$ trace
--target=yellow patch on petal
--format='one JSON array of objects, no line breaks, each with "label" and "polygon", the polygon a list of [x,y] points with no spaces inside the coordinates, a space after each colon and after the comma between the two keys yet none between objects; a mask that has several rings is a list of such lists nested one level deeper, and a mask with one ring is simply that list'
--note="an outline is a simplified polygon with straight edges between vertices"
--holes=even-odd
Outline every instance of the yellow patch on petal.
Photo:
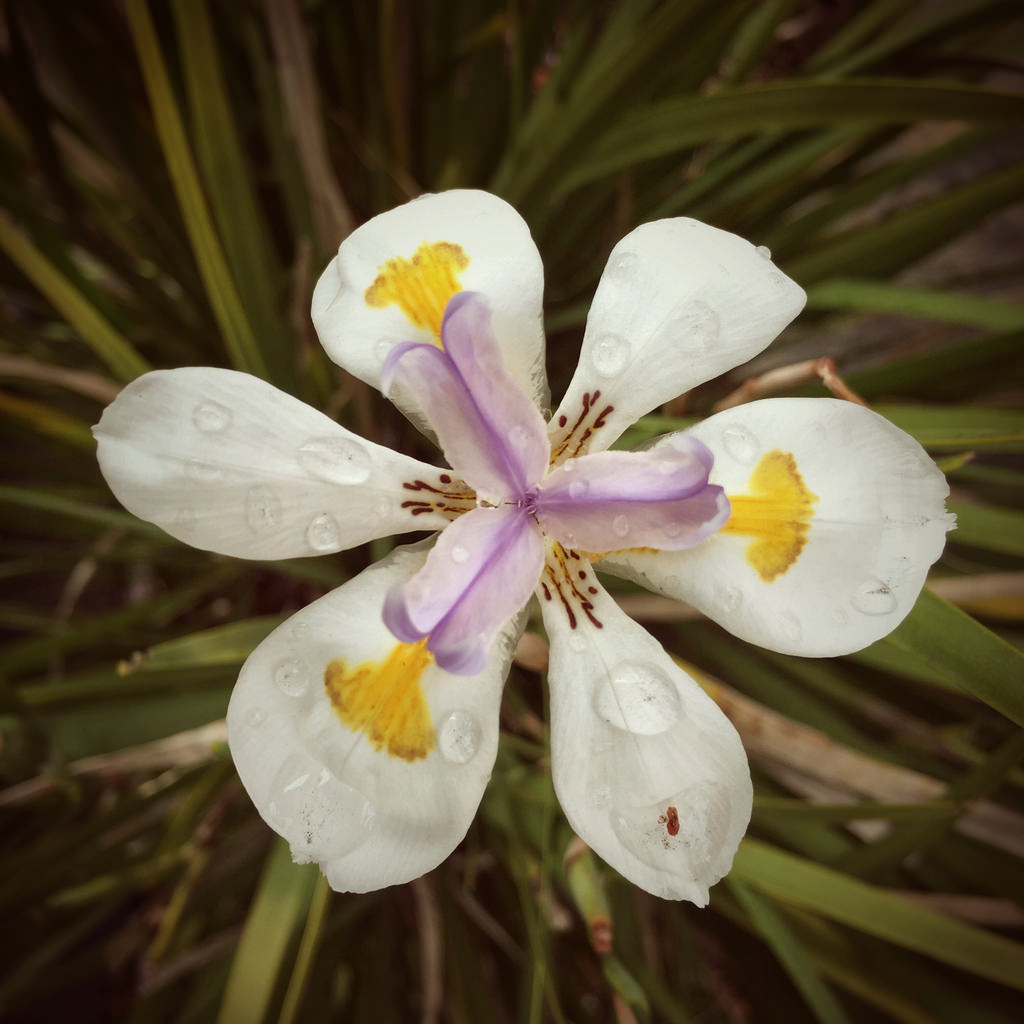
[{"label": "yellow patch on petal", "polygon": [[420,684],[421,675],[433,660],[425,639],[413,644],[399,643],[382,662],[366,661],[352,668],[342,659],[333,659],[326,667],[324,677],[325,689],[341,722],[352,731],[364,732],[376,750],[386,749],[387,755],[410,762],[424,759],[435,746],[435,735],[428,705]]},{"label": "yellow patch on petal", "polygon": [[409,260],[401,257],[392,258],[379,268],[380,273],[365,293],[365,301],[371,308],[384,308],[396,303],[415,326],[430,330],[440,344],[442,318],[449,300],[462,289],[458,274],[469,265],[470,259],[460,245],[449,242],[441,241],[432,243],[423,242]]},{"label": "yellow patch on petal", "polygon": [[775,449],[764,455],[755,468],[748,482],[748,494],[729,496],[732,512],[721,532],[752,537],[746,552],[747,560],[764,582],[770,583],[788,571],[797,560],[806,543],[814,506],[818,498],[805,484],[792,453]]}]

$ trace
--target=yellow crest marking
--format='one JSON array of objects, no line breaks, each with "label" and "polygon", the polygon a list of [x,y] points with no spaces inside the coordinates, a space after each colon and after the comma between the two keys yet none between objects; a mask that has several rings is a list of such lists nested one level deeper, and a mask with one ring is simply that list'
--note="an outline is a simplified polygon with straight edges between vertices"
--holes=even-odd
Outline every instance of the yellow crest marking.
[{"label": "yellow crest marking", "polygon": [[365,293],[365,302],[371,307],[380,309],[396,303],[414,325],[430,330],[440,343],[441,325],[445,309],[452,296],[463,289],[458,276],[469,264],[470,260],[460,245],[442,241],[432,243],[423,242],[409,260],[399,256],[389,260],[379,268],[380,273]]},{"label": "yellow crest marking", "polygon": [[764,455],[754,469],[748,482],[748,494],[729,496],[732,512],[721,532],[752,537],[753,541],[747,546],[746,559],[764,582],[770,583],[789,570],[799,557],[806,543],[813,511],[818,498],[805,484],[792,453],[775,449]]},{"label": "yellow crest marking", "polygon": [[420,684],[421,675],[433,660],[425,639],[413,644],[399,643],[382,662],[366,661],[352,668],[342,659],[334,659],[327,664],[324,675],[325,689],[341,722],[351,730],[364,732],[376,750],[385,749],[389,756],[412,762],[425,758],[435,747],[435,735],[428,705]]}]

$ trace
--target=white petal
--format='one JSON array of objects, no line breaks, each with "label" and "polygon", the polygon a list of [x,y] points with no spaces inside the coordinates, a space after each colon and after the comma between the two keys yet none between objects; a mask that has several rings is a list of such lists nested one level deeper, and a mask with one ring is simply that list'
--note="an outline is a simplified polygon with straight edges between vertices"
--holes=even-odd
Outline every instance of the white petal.
[{"label": "white petal", "polygon": [[[804,291],[775,267],[767,253],[739,237],[688,218],[674,218],[641,225],[620,241],[612,252],[590,309],[578,369],[552,422],[553,447],[568,438],[570,455],[582,440],[584,450],[597,451],[608,447],[627,427],[654,408],[748,360],[764,349],[802,309],[806,299]],[[603,423],[594,430],[595,418]]]},{"label": "white petal", "polygon": [[409,579],[425,560],[423,547],[404,547],[283,623],[254,651],[243,667],[226,715],[232,756],[249,795],[266,822],[289,841],[296,861],[318,861],[334,890],[365,892],[417,878],[444,860],[466,834],[491,773],[497,749],[499,698],[518,632],[513,626],[495,642],[489,666],[476,677],[453,676],[429,664],[419,679],[433,731],[433,746],[425,756],[411,761],[377,748],[366,731],[354,731],[341,722],[324,684],[328,664],[339,658],[351,666],[385,660],[397,644],[381,620],[380,609],[388,588]]},{"label": "white petal", "polygon": [[[554,580],[550,576],[540,601],[550,642],[550,683],[552,768],[556,792],[571,826],[594,851],[629,880],[656,896],[707,905],[709,888],[728,871],[751,814],[752,790],[745,753],[735,729],[711,698],[673,662],[654,638],[627,617],[601,588],[590,596],[590,612],[577,608],[571,621],[562,600],[552,594]],[[574,605],[563,584],[562,596]]]},{"label": "white petal", "polygon": [[[484,294],[493,313],[492,326],[507,368],[532,398],[543,408],[547,403],[542,315],[543,265],[526,223],[508,203],[485,192],[470,189],[426,195],[373,218],[346,238],[318,282],[312,301],[312,316],[321,341],[331,358],[349,372],[379,389],[383,365],[389,351],[400,342],[437,342],[434,331],[415,324],[397,303],[377,308],[368,304],[367,293],[390,260],[411,260],[421,246],[442,243],[458,247],[468,262],[456,275],[456,288]],[[434,287],[426,297],[417,289],[416,300],[441,306],[432,312],[437,322],[449,295]]]},{"label": "white petal", "polygon": [[128,510],[195,547],[244,558],[285,558],[333,552],[393,533],[443,527],[449,520],[431,504],[439,496],[427,488],[443,489],[442,471],[361,439],[307,405],[258,378],[226,369],[185,368],[147,373],[126,387],[106,410],[95,429],[100,467],[114,494]]},{"label": "white petal", "polygon": [[716,457],[710,480],[723,486],[730,497],[746,492],[752,470],[769,451],[790,452],[807,488],[817,496],[804,546],[788,570],[766,582],[748,559],[750,537],[722,532],[690,550],[650,556],[642,552],[620,553],[601,561],[601,567],[633,579],[654,590],[693,604],[736,636],[776,651],[807,656],[833,656],[857,651],[891,632],[912,608],[933,562],[939,557],[954,518],[943,510],[949,487],[940,471],[915,440],[867,408],[832,399],[776,399],[755,402],[717,414],[688,431],[705,443]]}]

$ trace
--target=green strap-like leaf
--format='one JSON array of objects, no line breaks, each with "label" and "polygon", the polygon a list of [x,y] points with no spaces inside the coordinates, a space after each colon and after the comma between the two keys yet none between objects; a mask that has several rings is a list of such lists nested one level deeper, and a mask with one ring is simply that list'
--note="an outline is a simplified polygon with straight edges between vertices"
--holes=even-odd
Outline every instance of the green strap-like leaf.
[{"label": "green strap-like leaf", "polygon": [[1024,117],[1024,97],[1011,93],[959,85],[910,82],[900,79],[867,79],[855,81],[789,81],[720,92],[709,96],[684,96],[653,104],[620,121],[565,178],[557,190],[562,193],[652,159],[678,152],[701,142],[769,132],[782,132],[854,122],[886,124],[910,123],[921,120],[958,121],[1011,125]]},{"label": "green strap-like leaf", "polygon": [[735,858],[731,877],[787,904],[807,909],[821,916],[1011,988],[1024,991],[1024,946],[922,907],[893,894],[754,839],[744,840]]},{"label": "green strap-like leaf", "polygon": [[204,197],[146,0],[129,0],[126,8],[164,154],[210,303],[232,362],[236,368],[267,378],[266,363],[258,347],[230,273]]},{"label": "green strap-like leaf", "polygon": [[5,215],[0,214],[0,247],[56,308],[119,380],[129,382],[149,370],[150,366],[123,337]]},{"label": "green strap-like leaf", "polygon": [[314,865],[298,866],[293,863],[288,844],[279,838],[272,846],[236,952],[217,1020],[218,1024],[258,1024],[267,1019],[278,986],[291,970],[289,947],[307,917],[319,874]]}]

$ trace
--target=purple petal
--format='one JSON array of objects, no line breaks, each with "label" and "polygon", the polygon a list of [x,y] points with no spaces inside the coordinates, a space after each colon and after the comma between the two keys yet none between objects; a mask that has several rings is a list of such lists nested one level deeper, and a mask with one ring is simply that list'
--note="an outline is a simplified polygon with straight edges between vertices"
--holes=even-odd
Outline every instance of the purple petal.
[{"label": "purple petal", "polygon": [[386,360],[382,382],[386,390],[396,381],[435,431],[451,467],[485,499],[496,502],[506,498],[523,499],[546,471],[550,453],[545,424],[539,411],[505,367],[490,326],[490,311],[484,298],[474,293],[460,292],[449,301],[442,325],[443,350],[432,345],[410,343],[396,346]]},{"label": "purple petal", "polygon": [[666,445],[650,451],[636,452],[607,451],[570,460],[553,470],[541,487],[535,502],[536,515],[545,531],[567,546],[594,552],[602,552],[640,547],[674,550],[692,547],[721,528],[730,514],[728,499],[721,487],[708,484],[708,474],[714,459],[705,446],[689,437],[680,445]]},{"label": "purple petal", "polygon": [[428,645],[440,667],[456,674],[475,675],[487,664],[491,642],[507,621],[526,603],[536,586],[543,566],[544,550],[543,537],[526,509],[508,505],[495,508],[478,508],[463,515],[441,533],[423,568],[407,583],[394,587],[386,598],[383,615],[386,626],[403,642],[412,643],[429,636]]}]

